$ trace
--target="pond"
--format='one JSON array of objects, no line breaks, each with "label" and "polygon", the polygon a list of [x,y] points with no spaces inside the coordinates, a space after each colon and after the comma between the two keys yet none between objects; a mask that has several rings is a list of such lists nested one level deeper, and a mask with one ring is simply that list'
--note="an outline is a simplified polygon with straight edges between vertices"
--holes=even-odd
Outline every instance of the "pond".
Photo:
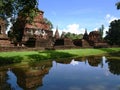
[{"label": "pond", "polygon": [[0,67],[0,90],[120,90],[120,58],[119,60],[109,59],[107,57],[103,56],[93,56],[89,57],[77,58],[67,60],[63,59],[64,60],[46,60],[38,62],[29,62],[26,64],[27,63],[9,65],[3,66]]}]

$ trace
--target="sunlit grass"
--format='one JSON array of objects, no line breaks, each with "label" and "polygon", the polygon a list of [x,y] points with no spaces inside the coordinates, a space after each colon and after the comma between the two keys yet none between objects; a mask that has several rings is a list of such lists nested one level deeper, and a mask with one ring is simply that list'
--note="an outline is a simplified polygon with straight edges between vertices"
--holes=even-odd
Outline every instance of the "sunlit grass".
[{"label": "sunlit grass", "polygon": [[8,56],[6,57],[13,56],[23,56],[33,54],[38,54],[38,52],[36,51],[14,51],[10,52],[0,52],[0,56],[4,57]]},{"label": "sunlit grass", "polygon": [[103,48],[99,49],[75,49],[61,50],[57,50],[60,52],[66,52],[72,54],[74,54],[81,57],[81,56],[85,56],[96,55],[102,54],[111,53],[120,52],[120,48]]},{"label": "sunlit grass", "polygon": [[19,57],[20,57],[24,60],[40,60],[55,59],[65,58],[74,57],[81,57],[95,55],[102,55],[110,53],[114,53],[116,52],[120,53],[120,48],[108,48],[94,49],[90,48],[92,49],[74,49],[58,50],[51,50],[35,51],[20,51],[4,52],[0,52],[0,60],[5,58],[5,60],[10,58]]}]

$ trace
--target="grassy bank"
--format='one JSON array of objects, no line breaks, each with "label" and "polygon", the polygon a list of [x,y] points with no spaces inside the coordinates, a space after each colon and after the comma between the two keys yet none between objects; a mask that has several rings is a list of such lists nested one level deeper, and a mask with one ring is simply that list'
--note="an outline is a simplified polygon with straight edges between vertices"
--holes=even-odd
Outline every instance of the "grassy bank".
[{"label": "grassy bank", "polygon": [[67,50],[69,49],[65,50],[52,50],[36,51],[23,51],[17,52],[19,51],[15,52],[16,51],[10,52],[0,52],[0,61],[2,60],[6,61],[4,60],[9,61],[7,60],[11,61],[12,59],[12,62],[16,62],[17,60],[17,62],[31,60],[38,60],[36,61],[42,60],[46,60],[51,59],[49,60],[56,59],[64,58],[77,57],[81,57],[93,55],[99,55],[103,54],[103,55],[107,53],[108,54],[116,53],[116,52],[120,53],[120,48],[101,48],[99,49],[71,49]]}]

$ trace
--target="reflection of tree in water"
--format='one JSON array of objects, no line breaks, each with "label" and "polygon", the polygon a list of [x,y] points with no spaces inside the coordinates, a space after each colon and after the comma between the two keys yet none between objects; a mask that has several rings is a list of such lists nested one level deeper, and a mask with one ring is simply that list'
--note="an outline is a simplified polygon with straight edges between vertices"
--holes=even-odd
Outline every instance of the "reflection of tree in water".
[{"label": "reflection of tree in water", "polygon": [[120,60],[108,60],[105,62],[108,62],[108,67],[110,72],[117,75],[120,75]]},{"label": "reflection of tree in water", "polygon": [[103,67],[103,61],[101,57],[100,57],[91,56],[87,58],[88,60],[89,65],[97,67],[100,63],[101,67]]},{"label": "reflection of tree in water", "polygon": [[7,79],[8,77],[7,82],[10,86],[12,90],[22,90],[22,87],[21,89],[17,83],[17,79],[16,75],[11,71],[13,70],[8,70],[7,73]]}]

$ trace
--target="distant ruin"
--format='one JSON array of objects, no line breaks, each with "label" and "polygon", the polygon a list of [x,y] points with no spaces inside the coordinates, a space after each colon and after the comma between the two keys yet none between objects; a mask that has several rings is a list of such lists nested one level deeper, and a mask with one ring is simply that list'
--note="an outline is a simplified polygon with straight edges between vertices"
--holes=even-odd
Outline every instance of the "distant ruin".
[{"label": "distant ruin", "polygon": [[[20,43],[19,47],[37,48],[41,48],[41,47],[45,49],[47,48],[48,49],[52,48],[53,49],[60,49],[69,48],[73,48],[80,47],[78,48],[84,47],[82,48],[95,47],[106,47],[108,46],[106,42],[105,44],[105,41],[103,41],[100,35],[99,31],[92,31],[88,34],[86,29],[82,39],[71,40],[70,38],[65,38],[64,36],[64,32],[60,37],[59,31],[57,26],[55,34],[53,37],[53,32],[50,27],[51,26],[47,23],[46,22],[43,15],[44,15],[44,12],[40,10],[36,10],[36,15],[31,23],[27,22],[26,24],[26,21],[28,21],[28,17],[27,19],[21,19],[21,17],[18,17],[18,21],[19,27],[17,27],[17,30],[22,31],[21,43]],[[7,35],[5,34],[6,28],[6,22],[2,19],[0,19],[0,47],[10,47],[14,45],[14,42],[11,42]]]},{"label": "distant ruin", "polygon": [[100,33],[99,31],[92,31],[88,34],[86,30],[85,31],[85,32],[82,39],[78,40],[74,40],[73,43],[78,46],[85,47],[90,47],[99,48],[104,47],[108,47],[108,44],[101,38]]},{"label": "distant ruin", "polygon": [[66,38],[62,35],[61,37],[58,30],[58,28],[57,26],[55,33],[54,38],[53,36],[54,40],[54,44],[53,45],[55,49],[59,49],[63,48],[61,49],[67,48],[71,48],[75,47],[72,40],[70,38]]},{"label": "distant ruin", "polygon": [[23,28],[24,29],[23,32],[22,42],[25,46],[30,47],[48,47],[52,46],[52,40],[53,32],[54,31],[50,30],[50,25],[46,23],[43,17],[44,12],[40,10],[36,12],[38,13],[37,14],[33,20],[33,22],[31,23],[26,23]]}]

